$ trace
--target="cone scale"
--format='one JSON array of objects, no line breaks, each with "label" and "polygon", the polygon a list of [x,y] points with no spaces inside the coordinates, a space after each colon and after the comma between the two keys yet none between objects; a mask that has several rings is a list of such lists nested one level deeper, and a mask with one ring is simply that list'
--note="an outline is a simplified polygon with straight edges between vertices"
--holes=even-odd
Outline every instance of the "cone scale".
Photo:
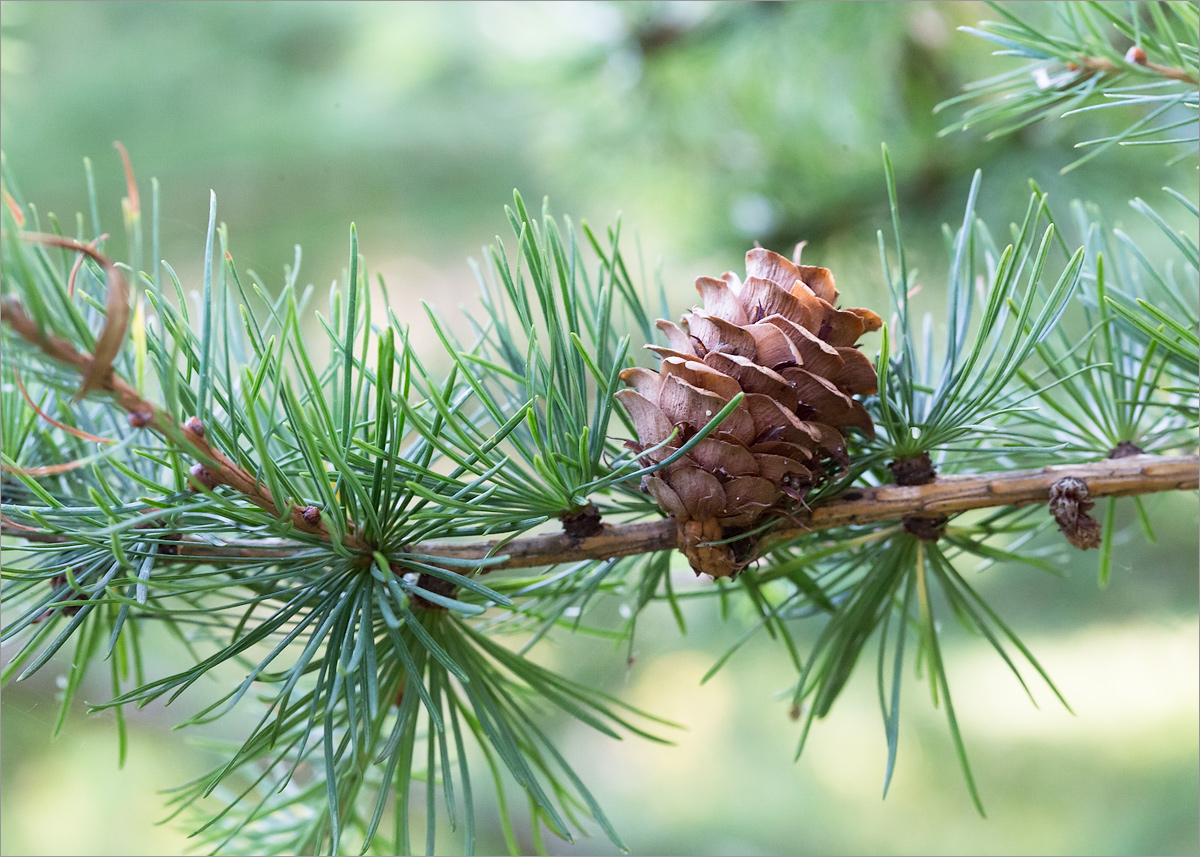
[{"label": "cone scale", "polygon": [[846,471],[847,460],[845,432],[852,429],[873,437],[873,422],[857,397],[877,392],[876,370],[855,344],[862,335],[880,328],[882,319],[869,309],[837,309],[838,292],[829,269],[799,264],[800,244],[792,260],[760,247],[747,252],[745,280],[730,271],[718,278],[700,277],[695,283],[704,305],[684,315],[679,325],[661,319],[656,323],[667,339],[667,346],[646,346],[660,357],[659,369],[628,368],[620,376],[629,387],[615,394],[632,418],[639,439],[633,446],[639,453],[670,438],[667,445],[642,455],[645,463],[661,462],[707,425],[713,416],[741,392],[745,397],[720,425],[687,454],[643,479],[642,487],[679,526],[678,544],[696,572],[718,577],[731,577],[756,558],[753,540],[739,537],[769,516],[794,517],[809,492]]}]

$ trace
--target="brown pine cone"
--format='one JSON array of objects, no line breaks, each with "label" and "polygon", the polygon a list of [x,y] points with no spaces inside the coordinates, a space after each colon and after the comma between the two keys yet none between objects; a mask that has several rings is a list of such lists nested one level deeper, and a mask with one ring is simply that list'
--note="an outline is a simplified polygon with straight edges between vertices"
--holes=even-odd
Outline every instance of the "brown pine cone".
[{"label": "brown pine cone", "polygon": [[668,438],[675,428],[680,430],[669,446],[643,456],[647,462],[663,460],[696,433],[739,392],[746,396],[715,431],[680,459],[643,480],[643,487],[679,525],[679,545],[696,571],[720,577],[733,575],[754,559],[753,545],[710,544],[750,529],[767,514],[790,515],[801,507],[808,492],[844,469],[848,461],[843,429],[855,428],[872,437],[875,429],[864,407],[852,397],[877,391],[876,369],[855,345],[860,336],[880,328],[881,318],[869,309],[837,309],[833,274],[826,268],[799,265],[800,244],[793,261],[760,247],[746,253],[746,281],[729,271],[719,279],[701,277],[695,282],[705,304],[682,317],[682,327],[661,319],[656,324],[667,337],[668,347],[647,346],[661,357],[660,369],[628,368],[620,376],[631,387],[616,394],[636,425],[639,452]]}]

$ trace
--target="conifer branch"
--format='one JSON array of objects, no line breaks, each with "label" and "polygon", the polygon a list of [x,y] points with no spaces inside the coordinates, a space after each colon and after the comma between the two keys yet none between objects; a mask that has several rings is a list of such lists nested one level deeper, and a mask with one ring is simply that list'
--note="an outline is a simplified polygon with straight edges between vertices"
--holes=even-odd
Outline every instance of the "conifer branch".
[{"label": "conifer branch", "polygon": [[[762,537],[763,546],[842,526],[954,514],[974,509],[1047,502],[1052,484],[1067,476],[1085,481],[1091,498],[1196,489],[1199,480],[1200,456],[1137,455],[1086,463],[940,477],[926,485],[884,485],[851,490],[813,509],[800,525],[775,529]],[[27,341],[55,360],[76,367],[99,391],[111,394],[135,426],[144,426],[167,438],[184,441],[201,462],[192,469],[192,479],[210,490],[221,484],[229,485],[256,505],[277,516],[282,514],[268,489],[207,440],[203,424],[193,417],[177,424],[163,408],[147,400],[109,366],[96,369],[94,357],[62,339],[43,332],[14,298],[0,304],[0,319]],[[590,559],[609,559],[677,548],[678,528],[673,519],[659,521],[606,525],[598,535],[583,538],[567,533],[484,541],[435,540],[414,544],[410,552],[452,560],[493,560],[485,570],[538,567]],[[312,545],[288,539],[226,540],[217,545],[192,535],[180,535],[176,555],[181,560],[201,561],[282,559],[312,550]],[[329,541],[330,533],[314,507],[290,504],[289,515],[297,529]],[[60,236],[24,233],[25,240],[73,249],[114,270],[111,262],[89,246]],[[62,535],[32,531],[5,517],[0,532],[33,541],[59,542]],[[365,551],[370,549],[350,528],[346,547]]]},{"label": "conifer branch", "polygon": [[[916,486],[884,485],[851,490],[813,509],[809,518],[801,526],[776,529],[762,538],[766,544],[788,541],[804,534],[847,526],[887,522],[913,516],[950,515],[977,509],[1046,503],[1052,485],[1067,476],[1085,481],[1091,498],[1129,496],[1176,490],[1195,490],[1200,484],[1200,455],[1168,456],[1143,454],[1114,459],[1018,470],[938,477],[933,483]],[[431,541],[414,544],[409,552],[454,560],[474,560],[505,557],[483,569],[485,573],[501,569],[537,567],[590,559],[606,559],[674,549],[678,530],[674,521],[667,519],[651,522],[605,525],[601,534],[581,539],[563,533],[479,542]],[[217,545],[186,534],[177,542],[177,560],[203,562],[244,559],[284,559],[311,550],[313,546],[289,540],[227,540]],[[0,532],[35,542],[61,542],[61,535],[27,531],[8,520]]]},{"label": "conifer branch", "polygon": [[[205,816],[199,834],[214,853],[367,853],[390,801],[398,823],[389,853],[412,853],[406,820],[415,782],[442,783],[452,826],[460,806],[466,854],[475,848],[467,742],[477,743],[492,770],[507,831],[501,773],[511,774],[528,795],[533,823],[569,840],[577,807],[625,849],[594,798],[536,722],[541,708],[556,709],[613,737],[668,723],[535,664],[525,653],[553,628],[578,627],[595,594],[622,598],[629,646],[640,610],[665,599],[684,626],[670,571],[676,550],[716,578],[766,559],[734,586],[696,586],[687,597],[748,600],[759,619],[713,666],[710,676],[753,634],[765,629],[796,665],[792,717],[805,719],[797,757],[875,639],[890,781],[896,761],[906,644],[943,709],[972,800],[984,812],[951,701],[939,610],[991,645],[1024,685],[1016,661],[1025,661],[1066,702],[1035,657],[958,569],[974,558],[1058,569],[1024,544],[1052,521],[1075,548],[1095,548],[1101,586],[1112,571],[1116,497],[1198,488],[1196,242],[1138,199],[1134,203],[1181,251],[1164,265],[1081,207],[1087,241],[1077,248],[1037,186],[1007,243],[975,212],[982,178],[976,171],[959,231],[944,227],[950,251],[943,355],[909,306],[918,282],[905,257],[894,168],[883,147],[896,265],[879,234],[880,259],[894,314],[888,323],[871,309],[840,309],[831,271],[755,248],[745,272],[696,280],[705,308],[659,323],[618,250],[619,224],[600,237],[580,224],[598,264],[592,276],[572,222],[531,217],[519,193],[507,213],[517,244],[486,247],[478,314],[465,341],[428,306],[429,320],[453,367],[441,378],[416,354],[401,316],[378,326],[352,225],[348,278],[330,291],[329,364],[321,367],[301,319],[310,291],[296,289],[299,249],[281,292],[242,288],[211,201],[198,325],[175,273],[159,258],[155,207],[153,275],[141,272],[140,208],[132,168],[119,143],[126,170],[129,265],[105,257],[97,216],[92,241],[42,231],[30,205],[30,232],[5,172],[5,296],[0,302],[5,354],[3,471],[21,477],[0,511],[6,544],[4,642],[23,640],[0,679],[30,676],[75,641],[60,723],[106,639],[114,693],[103,709],[174,698],[222,663],[247,668],[243,680],[188,722],[208,722],[255,696],[264,716],[229,761],[179,789],[172,803]],[[994,39],[1035,65],[982,82],[944,105],[984,97],[959,126],[998,121],[1008,130],[1050,114],[1142,103],[1146,114],[1075,163],[1113,145],[1157,142],[1196,106],[1194,51],[1175,49],[1174,24],[1131,29],[1096,3],[1069,8],[1107,17],[1136,45],[1126,54],[1079,31],[1066,41],[1013,21]],[[216,650],[163,677],[142,677],[137,627],[157,621]],[[434,853],[441,789],[427,788],[427,853]],[[825,624],[805,653],[790,627],[811,617]],[[636,344],[656,342],[658,329],[659,372],[637,367]],[[220,789],[233,798],[215,816],[199,804]],[[21,242],[70,251],[75,263],[28,251]],[[860,336],[882,330],[876,361],[861,352]],[[288,789],[301,765],[317,774],[312,786]],[[515,632],[529,637],[520,652],[494,638]],[[853,467],[853,481],[823,469],[829,460]],[[175,305],[162,289],[160,263],[176,286]],[[1192,6],[1169,7],[1194,33]],[[673,316],[661,281],[659,317]],[[1149,539],[1152,518],[1136,500]]]},{"label": "conifer branch", "polygon": [[[178,425],[162,407],[143,398],[137,390],[113,371],[112,365],[97,367],[95,357],[60,338],[42,331],[15,298],[7,298],[0,305],[0,321],[8,324],[25,340],[53,359],[78,368],[92,389],[111,394],[119,407],[128,412],[130,425],[147,428],[168,439],[181,440],[200,461],[191,471],[196,484],[211,490],[222,483],[242,493],[253,503],[276,517],[284,515],[270,491],[207,439],[203,423],[192,416]],[[330,541],[330,532],[313,507],[289,503],[287,513],[296,529]],[[95,259],[103,266],[111,267],[112,263],[93,249],[79,242],[57,236],[25,233],[24,239],[76,250]],[[351,528],[346,537],[347,547],[366,549]]]},{"label": "conifer branch", "polygon": [[[853,490],[812,510],[811,517],[800,526],[776,529],[763,538],[764,542],[783,542],[808,533],[852,525],[899,520],[911,515],[953,514],[974,509],[1046,503],[1051,485],[1068,475],[1084,480],[1093,498],[1195,489],[1200,481],[1200,455],[1176,456],[1141,455],[1123,458],[1022,470],[939,477],[934,483],[918,486],[887,485]],[[601,535],[581,540],[558,534],[514,539],[508,542],[463,543],[427,542],[413,547],[414,552],[457,559],[479,559],[500,551],[509,558],[491,566],[487,570],[541,566],[556,563],[623,556],[674,548],[678,527],[672,520],[607,526]]]}]

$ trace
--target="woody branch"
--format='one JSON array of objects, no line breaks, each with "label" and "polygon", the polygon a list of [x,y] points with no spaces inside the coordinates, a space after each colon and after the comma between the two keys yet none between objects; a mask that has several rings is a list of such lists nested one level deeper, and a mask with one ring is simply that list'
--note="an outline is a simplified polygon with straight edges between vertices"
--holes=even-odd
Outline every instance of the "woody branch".
[{"label": "woody branch", "polygon": [[[1067,476],[1085,481],[1092,498],[1125,496],[1175,490],[1195,490],[1200,482],[1200,455],[1164,456],[1144,455],[1031,469],[938,477],[933,483],[917,486],[885,485],[854,490],[814,508],[802,527],[780,527],[764,537],[766,544],[839,527],[897,521],[912,515],[951,515],[975,509],[1047,503],[1051,487]],[[583,560],[627,556],[675,548],[676,522],[666,519],[647,523],[605,525],[600,535],[579,539],[563,534],[520,537],[502,544],[497,541],[428,541],[409,546],[408,552],[447,559],[472,560],[494,557],[499,560],[487,570],[536,567]],[[200,562],[282,559],[313,550],[312,546],[286,540],[229,540],[216,544],[185,534],[178,544],[178,560]],[[59,541],[61,536],[4,528],[5,533],[36,541]]]}]

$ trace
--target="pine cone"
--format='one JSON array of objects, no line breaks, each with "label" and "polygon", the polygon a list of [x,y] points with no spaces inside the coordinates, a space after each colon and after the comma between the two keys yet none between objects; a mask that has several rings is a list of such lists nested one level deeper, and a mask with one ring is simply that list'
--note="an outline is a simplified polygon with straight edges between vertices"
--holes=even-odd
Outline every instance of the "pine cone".
[{"label": "pine cone", "polygon": [[[642,368],[625,369],[620,378],[633,388],[616,393],[636,427],[639,442],[631,444],[639,453],[667,439],[676,427],[680,431],[667,447],[642,455],[645,462],[662,461],[697,432],[739,392],[746,397],[720,426],[682,458],[643,480],[643,487],[679,525],[679,545],[695,570],[717,577],[731,576],[754,559],[754,544],[736,538],[769,514],[792,516],[812,489],[845,471],[848,461],[843,429],[855,428],[872,437],[875,429],[863,405],[850,397],[877,391],[876,370],[855,344],[861,335],[880,328],[882,319],[869,309],[836,309],[837,291],[829,269],[799,265],[800,244],[792,261],[760,247],[747,252],[745,283],[730,271],[718,279],[703,276],[695,282],[705,304],[682,317],[682,328],[664,319],[656,323],[668,339],[668,347],[647,346],[662,358],[658,372]],[[734,543],[710,544],[734,537]]]}]

